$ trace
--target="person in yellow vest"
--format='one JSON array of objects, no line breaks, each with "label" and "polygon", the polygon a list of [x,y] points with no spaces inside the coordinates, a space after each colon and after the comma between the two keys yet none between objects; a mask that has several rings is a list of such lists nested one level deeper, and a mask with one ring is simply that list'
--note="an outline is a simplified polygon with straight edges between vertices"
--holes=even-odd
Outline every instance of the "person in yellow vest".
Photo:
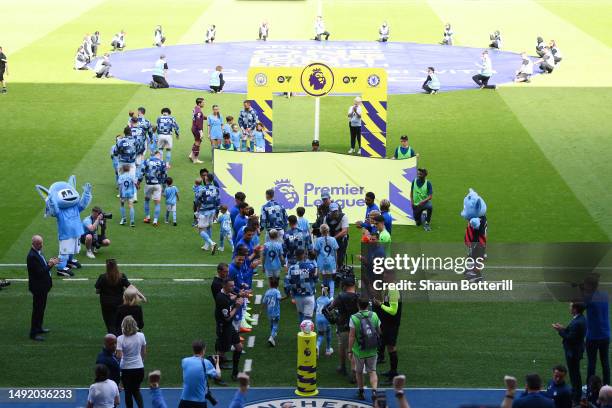
[{"label": "person in yellow vest", "polygon": [[433,212],[432,199],[433,191],[431,183],[427,179],[428,171],[424,168],[419,168],[417,171],[417,178],[413,181],[411,191],[411,197],[414,219],[417,226],[423,225],[424,231],[430,231],[431,229],[430,225],[432,213]]},{"label": "person in yellow vest", "polygon": [[218,145],[218,149],[223,150],[232,150],[230,151],[236,150],[233,144],[230,139],[230,135],[226,133],[226,134],[223,135],[223,139],[222,143]]},{"label": "person in yellow vest", "polygon": [[413,148],[409,145],[408,136],[403,134],[400,138],[400,146],[395,149],[393,159],[403,160],[401,159],[408,159],[416,156],[418,159],[418,155]]}]

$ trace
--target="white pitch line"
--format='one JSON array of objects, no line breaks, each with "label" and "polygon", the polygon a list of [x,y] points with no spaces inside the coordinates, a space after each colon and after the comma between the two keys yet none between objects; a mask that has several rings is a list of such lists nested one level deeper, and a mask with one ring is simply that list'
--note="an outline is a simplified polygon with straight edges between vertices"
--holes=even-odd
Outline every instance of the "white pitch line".
[{"label": "white pitch line", "polygon": [[258,324],[259,314],[253,314],[252,317],[253,320],[251,324],[253,326],[257,326]]},{"label": "white pitch line", "polygon": [[262,296],[261,294],[257,294],[255,297],[255,301],[254,302],[256,305],[261,304]]},{"label": "white pitch line", "polygon": [[244,366],[243,371],[246,373],[250,373],[252,370],[252,359],[246,359],[244,363]]},{"label": "white pitch line", "polygon": [[178,282],[201,282],[205,280],[201,278],[200,278],[174,278],[173,281]]},{"label": "white pitch line", "polygon": [[263,288],[263,280],[258,279],[253,281],[257,282],[256,283],[256,287],[259,288]]},{"label": "white pitch line", "polygon": [[[167,264],[143,263],[131,263],[123,264],[122,262],[121,267],[216,267],[217,264],[171,264],[173,263]],[[0,267],[26,267],[26,264],[14,263],[7,263],[3,264],[0,264]],[[97,263],[95,264],[82,264],[83,267],[105,267],[107,264]]]},{"label": "white pitch line", "polygon": [[247,347],[251,348],[254,347],[255,343],[255,336],[249,336],[247,342]]}]

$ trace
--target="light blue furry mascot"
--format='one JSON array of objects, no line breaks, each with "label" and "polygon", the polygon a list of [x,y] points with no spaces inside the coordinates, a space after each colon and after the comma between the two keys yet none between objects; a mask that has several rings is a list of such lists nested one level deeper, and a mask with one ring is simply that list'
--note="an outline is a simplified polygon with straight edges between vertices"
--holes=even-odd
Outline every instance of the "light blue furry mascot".
[{"label": "light blue furry mascot", "polygon": [[464,199],[461,215],[467,222],[464,240],[466,246],[468,250],[468,259],[470,259],[477,265],[468,269],[464,274],[465,278],[472,282],[483,281],[482,271],[483,263],[486,258],[487,230],[487,215],[486,217],[487,207],[486,202],[479,196],[477,192],[470,188],[468,193]]},{"label": "light blue furry mascot", "polygon": [[70,267],[80,267],[80,264],[72,256],[80,252],[80,238],[84,230],[80,215],[81,211],[88,207],[92,199],[91,190],[91,183],[86,183],[83,187],[83,192],[81,197],[76,189],[76,178],[73,174],[68,180],[68,182],[60,181],[53,183],[48,189],[40,185],[36,185],[36,189],[39,193],[45,202],[45,217],[55,217],[57,222],[59,245],[59,256],[60,262],[57,266],[58,273],[67,273]]}]

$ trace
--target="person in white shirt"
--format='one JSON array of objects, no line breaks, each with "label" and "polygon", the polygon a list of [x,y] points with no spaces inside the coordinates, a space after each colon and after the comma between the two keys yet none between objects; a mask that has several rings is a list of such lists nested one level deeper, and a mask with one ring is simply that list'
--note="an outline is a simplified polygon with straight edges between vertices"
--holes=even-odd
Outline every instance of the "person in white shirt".
[{"label": "person in white shirt", "polygon": [[87,57],[84,49],[83,46],[80,46],[75,57],[74,64],[74,69],[77,70],[86,70],[88,69],[87,64]]},{"label": "person in white shirt", "polygon": [[93,52],[92,45],[91,36],[87,33],[83,39],[83,43],[82,44],[86,58],[87,58],[87,62],[90,62],[93,56]]},{"label": "person in white shirt", "polygon": [[100,38],[100,33],[101,32],[97,31],[91,36],[91,40],[93,57],[96,57],[98,48],[100,46],[101,36]]},{"label": "person in white shirt", "polygon": [[501,34],[499,30],[497,30],[492,34],[490,36],[491,43],[489,45],[490,48],[499,49],[501,49],[502,43],[502,39]]},{"label": "person in white shirt", "polygon": [[537,37],[536,50],[536,52],[540,58],[541,57],[544,55],[544,48],[546,45],[544,39],[540,36]]},{"label": "person in white shirt", "polygon": [[472,77],[473,81],[482,89],[496,89],[496,85],[491,85],[488,83],[490,79],[493,74],[492,62],[490,58],[487,50],[482,52],[480,64],[478,64],[479,68],[480,66],[479,73]]},{"label": "person in white shirt", "polygon": [[259,40],[266,41],[268,37],[269,33],[269,25],[267,21],[263,21],[260,26],[259,29]]},{"label": "person in white shirt", "polygon": [[125,399],[127,408],[133,408],[133,399],[135,400],[139,408],[144,408],[140,386],[144,378],[144,361],[146,354],[146,340],[144,334],[138,331],[139,329],[135,320],[130,314],[123,319],[121,326],[122,334],[117,339],[117,356],[120,360],[121,379],[125,392]]},{"label": "person in white shirt", "polygon": [[162,27],[163,26],[159,25],[155,28],[154,33],[154,41],[153,45],[159,47],[160,47],[165,43],[166,39],[163,32]]},{"label": "person in white shirt", "polygon": [[108,78],[112,77],[110,70],[111,64],[109,60],[109,54],[105,53],[103,57],[98,59],[95,66],[94,70],[96,74],[96,78]]},{"label": "person in white shirt", "polygon": [[215,39],[216,35],[216,26],[214,25],[210,25],[206,32],[206,38],[205,43],[213,43]]},{"label": "person in white shirt", "polygon": [[315,36],[314,40],[319,41],[321,41],[323,35],[324,36],[326,41],[329,39],[330,34],[326,29],[324,21],[322,16],[317,16],[314,27],[315,29]]},{"label": "person in white shirt", "polygon": [[547,45],[544,49],[544,54],[541,59],[537,60],[536,63],[539,63],[539,67],[543,73],[552,73],[555,67],[555,59],[551,49]]},{"label": "person in white shirt", "polygon": [[533,73],[533,63],[526,53],[524,51],[521,55],[522,60],[521,64],[519,68],[516,72],[516,76],[515,77],[514,82],[523,82],[530,83],[530,78]]},{"label": "person in white shirt", "polygon": [[385,20],[379,29],[379,42],[387,42],[389,38],[390,34],[390,29],[388,24]]},{"label": "person in white shirt", "polygon": [[122,50],[125,48],[125,37],[126,33],[122,30],[120,32],[114,35],[111,44],[112,48],[113,46],[113,51]]},{"label": "person in white shirt", "polygon": [[90,386],[87,401],[87,408],[113,408],[120,405],[120,396],[118,387],[116,383],[108,378],[109,376],[109,371],[107,367],[101,363],[95,366],[95,382]]},{"label": "person in white shirt", "polygon": [[443,39],[441,43],[443,45],[453,45],[453,37],[454,33],[452,30],[450,23],[447,23],[445,26],[443,35]]},{"label": "person in white shirt", "polygon": [[555,65],[559,64],[562,61],[563,57],[557,45],[555,40],[551,40],[549,48],[550,48],[554,58]]},{"label": "person in white shirt", "polygon": [[359,96],[354,99],[354,103],[348,110],[348,116],[350,133],[351,141],[351,147],[348,152],[350,154],[355,153],[356,141],[359,146],[358,154],[362,153],[361,152],[361,137],[362,115],[362,100]]}]

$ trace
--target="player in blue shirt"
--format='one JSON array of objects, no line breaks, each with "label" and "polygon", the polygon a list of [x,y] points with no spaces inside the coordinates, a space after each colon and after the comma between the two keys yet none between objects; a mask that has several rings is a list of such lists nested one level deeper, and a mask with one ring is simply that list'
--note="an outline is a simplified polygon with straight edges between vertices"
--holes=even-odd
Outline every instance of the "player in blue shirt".
[{"label": "player in blue shirt", "polygon": [[[158,140],[157,125],[152,125],[152,131],[151,135],[149,139],[149,146],[148,144],[150,155],[153,155],[158,149]],[[163,156],[162,154],[162,158],[163,160]]]},{"label": "player in blue shirt", "polygon": [[117,142],[121,135],[117,135],[115,139],[115,144],[112,145],[110,151],[110,156],[115,175],[115,181],[117,182],[119,174],[119,160],[117,154]]},{"label": "player in blue shirt", "polygon": [[119,192],[120,202],[120,210],[121,216],[120,225],[126,225],[126,215],[125,204],[127,201],[130,215],[130,226],[135,228],[135,222],[134,197],[136,189],[137,180],[130,174],[130,169],[128,164],[124,164],[122,170],[122,174],[118,177],[117,184]]},{"label": "player in blue shirt", "polygon": [[178,141],[179,137],[179,126],[175,118],[171,114],[171,110],[166,107],[161,109],[161,115],[157,118],[158,148],[162,153],[162,158],[165,150],[165,161],[169,166],[171,162],[171,153],[173,142],[172,133],[174,133]]},{"label": "player in blue shirt", "polygon": [[384,222],[385,228],[391,235],[392,233],[392,225],[393,219],[390,212],[390,208],[391,202],[387,199],[382,199],[380,202],[380,208],[381,214],[384,218]]},{"label": "player in blue shirt", "polygon": [[317,266],[322,277],[322,284],[329,287],[329,293],[333,298],[335,285],[334,279],[336,271],[337,259],[336,261],[337,251],[339,246],[335,238],[329,236],[329,226],[323,223],[320,227],[321,236],[317,238],[314,246],[314,250],[317,255]]},{"label": "player in blue shirt", "polygon": [[329,294],[329,289],[323,284],[321,288],[321,295],[316,300],[316,318],[317,340],[317,357],[324,339],[326,340],[326,348],[325,355],[329,356],[333,353],[332,342],[332,332],[330,324],[326,317],[323,315],[323,311],[331,302]]},{"label": "player in blue shirt", "polygon": [[265,293],[262,299],[262,305],[266,305],[266,309],[271,329],[270,335],[268,339],[269,346],[276,347],[276,339],[278,332],[280,317],[280,303],[283,298],[280,291],[278,289],[279,279],[275,277],[269,277],[269,288]]},{"label": "player in blue shirt", "polygon": [[214,182],[214,175],[210,173],[205,175],[204,185],[203,186],[198,193],[196,201],[198,206],[198,223],[197,225],[200,235],[204,242],[202,249],[205,250],[211,249],[212,256],[216,253],[217,245],[212,239],[212,225],[217,216],[220,203],[220,194],[219,189]]},{"label": "player in blue shirt", "polygon": [[309,221],[304,217],[305,213],[305,208],[303,207],[298,207],[296,210],[297,217],[298,223],[298,227],[301,231],[310,235],[311,234],[311,230]]},{"label": "player in blue shirt", "polygon": [[289,266],[295,263],[297,257],[296,252],[297,250],[308,251],[312,249],[312,243],[310,235],[303,232],[297,228],[297,218],[294,214],[288,217],[289,229],[284,234],[283,238],[284,244],[283,248],[287,264]]},{"label": "player in blue shirt", "polygon": [[[137,177],[136,166],[135,162],[136,162],[137,151],[136,146],[136,140],[131,136],[131,132],[129,127],[124,128],[124,135],[117,140],[115,147],[115,152],[118,162],[119,173],[121,175],[123,166],[127,164],[129,167],[130,174],[135,178]],[[137,192],[134,197],[134,202],[137,202]]]},{"label": "player in blue shirt", "polygon": [[241,238],[235,243],[234,250],[234,257],[237,253],[239,248],[242,246],[246,247],[248,251],[248,255],[250,256],[254,253],[257,246],[254,238],[256,235],[256,229],[251,226],[247,226],[244,228],[244,232]]},{"label": "player in blue shirt", "polygon": [[265,152],[265,139],[263,131],[263,125],[261,122],[257,122],[256,128],[252,133],[252,138],[254,146],[253,150],[251,151],[258,152]]},{"label": "player in blue shirt", "polygon": [[140,126],[139,121],[137,117],[132,117],[130,120],[129,130],[131,135],[135,140],[136,154],[136,169],[138,173],[140,171],[140,167],[144,159],[144,154],[146,150],[147,138],[146,130]]},{"label": "player in blue shirt", "polygon": [[239,209],[239,213],[235,216],[232,224],[234,245],[235,247],[238,240],[238,234],[242,227],[246,226],[248,219],[247,212],[249,211],[249,207],[247,203],[243,202],[238,205]]},{"label": "player in blue shirt", "polygon": [[282,242],[282,235],[288,224],[288,217],[285,209],[281,204],[274,200],[274,189],[268,189],[265,194],[267,202],[262,206],[261,210],[260,225],[269,234],[270,230],[275,230],[279,231],[278,238]]},{"label": "player in blue shirt", "polygon": [[218,250],[224,252],[224,246],[226,239],[230,244],[232,252],[233,254],[234,250],[234,246],[232,238],[232,231],[230,214],[226,205],[222,205],[218,208],[220,209],[220,214],[218,218],[218,222],[220,227],[219,246]]},{"label": "player in blue shirt", "polygon": [[178,187],[173,185],[173,179],[170,177],[166,177],[166,184],[167,186],[164,193],[165,194],[166,210],[165,219],[165,223],[168,224],[170,214],[172,214],[173,221],[173,225],[177,227],[176,206],[179,199],[179,192]]},{"label": "player in blue shirt", "polygon": [[283,246],[281,242],[278,241],[278,236],[279,234],[277,230],[271,230],[269,234],[269,240],[264,244],[263,253],[263,262],[265,275],[269,278],[279,278],[282,265],[284,264]]},{"label": "player in blue shirt", "polygon": [[369,214],[370,211],[375,210],[380,211],[379,207],[375,204],[375,194],[372,192],[367,192],[365,196],[366,211],[365,218],[366,219],[368,218]]},{"label": "player in blue shirt", "polygon": [[183,380],[183,387],[179,406],[206,406],[206,395],[208,391],[208,378],[216,379],[221,377],[221,373],[218,356],[215,357],[215,367],[209,360],[204,357],[205,347],[202,341],[195,341],[192,345],[194,356],[183,358],[181,363]]},{"label": "player in blue shirt", "polygon": [[238,192],[234,194],[235,205],[229,210],[231,222],[232,228],[233,228],[234,221],[237,215],[239,215],[240,211],[239,205],[245,202],[246,196],[243,192]]},{"label": "player in blue shirt", "polygon": [[153,135],[153,126],[149,120],[145,118],[146,110],[144,107],[139,107],[137,111],[137,117],[138,125],[143,131],[145,136],[145,140],[150,143],[152,139]]},{"label": "player in blue shirt", "polygon": [[316,267],[312,262],[305,260],[305,251],[302,249],[296,249],[296,262],[289,267],[288,272],[285,278],[285,292],[294,299],[298,313],[299,323],[305,320],[312,320],[314,314],[315,300],[314,296],[317,279],[317,272]]},{"label": "player in blue shirt", "polygon": [[246,151],[246,143],[245,143],[243,148],[243,134],[238,124],[233,124],[231,130],[230,135],[230,139],[236,151]]},{"label": "player in blue shirt", "polygon": [[158,227],[158,220],[160,213],[160,207],[162,187],[166,180],[166,164],[161,159],[161,153],[158,151],[151,157],[143,162],[138,180],[139,185],[144,179],[145,183],[145,195],[144,210],[145,214],[144,223],[150,223],[150,200],[153,199],[155,205],[154,209],[153,226]]}]

